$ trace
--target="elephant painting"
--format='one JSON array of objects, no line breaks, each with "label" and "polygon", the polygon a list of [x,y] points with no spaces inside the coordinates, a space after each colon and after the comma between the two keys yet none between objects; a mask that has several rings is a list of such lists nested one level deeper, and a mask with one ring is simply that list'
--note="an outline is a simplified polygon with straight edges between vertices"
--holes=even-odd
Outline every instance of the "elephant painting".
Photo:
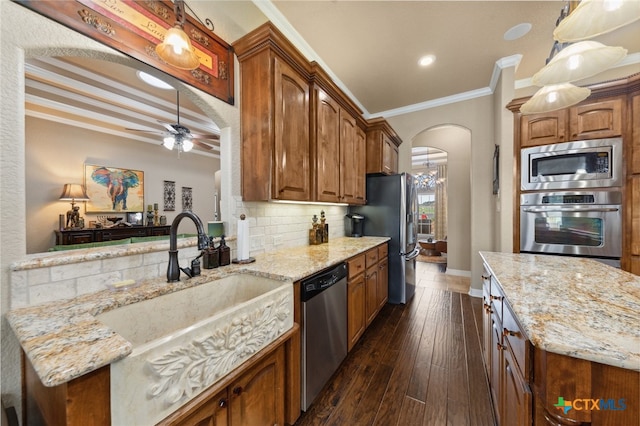
[{"label": "elephant painting", "polygon": [[[142,185],[141,177],[142,173],[127,169],[109,168],[105,167],[91,166],[93,170],[90,174],[91,180],[102,187],[106,187],[106,195],[103,189],[100,197],[103,201],[104,205],[101,210],[122,211],[130,210],[131,206],[128,204],[129,190]],[[142,211],[142,204],[141,197],[136,197],[133,209],[135,211]],[[92,201],[95,197],[91,197]]]}]

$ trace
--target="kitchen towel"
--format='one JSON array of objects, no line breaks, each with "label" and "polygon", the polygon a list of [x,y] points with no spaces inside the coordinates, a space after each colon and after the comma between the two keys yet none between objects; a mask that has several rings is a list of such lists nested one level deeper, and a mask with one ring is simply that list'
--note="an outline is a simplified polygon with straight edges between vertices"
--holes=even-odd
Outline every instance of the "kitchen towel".
[{"label": "kitchen towel", "polygon": [[237,230],[237,259],[240,261],[249,259],[250,245],[249,225],[248,220],[246,220],[244,213],[238,221]]}]

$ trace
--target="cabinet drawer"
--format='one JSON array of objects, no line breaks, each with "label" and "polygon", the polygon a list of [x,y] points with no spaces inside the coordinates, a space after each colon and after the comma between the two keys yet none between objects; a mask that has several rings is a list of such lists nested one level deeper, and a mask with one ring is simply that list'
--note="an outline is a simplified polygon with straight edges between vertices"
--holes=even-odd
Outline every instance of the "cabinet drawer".
[{"label": "cabinet drawer", "polygon": [[493,306],[493,310],[502,322],[503,319],[503,303],[504,297],[499,286],[496,281],[493,277],[491,277],[490,294],[490,301]]},{"label": "cabinet drawer", "polygon": [[379,246],[378,247],[378,259],[381,260],[382,260],[388,257],[388,244],[386,243]]},{"label": "cabinet drawer", "polygon": [[355,256],[347,261],[348,267],[348,277],[351,278],[365,271],[365,254]]},{"label": "cabinet drawer", "polygon": [[529,373],[529,344],[525,335],[516,321],[514,316],[508,304],[506,302],[503,306],[503,318],[502,325],[503,343],[507,350],[512,353],[515,362],[526,382],[530,380]]},{"label": "cabinet drawer", "polygon": [[369,268],[376,265],[378,261],[378,250],[379,249],[375,248],[366,252],[366,268]]}]

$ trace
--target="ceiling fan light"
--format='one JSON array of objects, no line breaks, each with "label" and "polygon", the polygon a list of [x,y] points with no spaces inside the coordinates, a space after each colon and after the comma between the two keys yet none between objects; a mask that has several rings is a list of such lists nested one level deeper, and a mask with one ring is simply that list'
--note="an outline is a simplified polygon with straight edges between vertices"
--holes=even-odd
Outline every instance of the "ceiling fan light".
[{"label": "ceiling fan light", "polygon": [[168,136],[163,139],[163,146],[169,150],[172,150],[174,146],[175,142],[175,138],[172,136]]},{"label": "ceiling fan light", "polygon": [[186,70],[192,70],[198,68],[200,62],[194,51],[193,47],[189,38],[182,28],[180,24],[176,24],[173,28],[169,29],[165,35],[164,41],[156,46],[155,51],[162,60],[174,67]]},{"label": "ceiling fan light", "polygon": [[574,42],[584,40],[607,33],[636,21],[640,19],[640,1],[636,0],[582,0],[579,4],[566,18],[561,21],[553,32],[554,38],[560,42]]},{"label": "ceiling fan light", "polygon": [[608,69],[624,58],[627,54],[627,50],[621,47],[614,47],[606,46],[601,43],[593,41],[582,41],[568,46],[555,55],[548,64],[535,74],[532,79],[533,84],[541,86],[571,82],[581,80],[598,74]]},{"label": "ceiling fan light", "polygon": [[192,150],[194,145],[191,139],[187,138],[185,138],[182,142],[182,148],[183,152],[188,152]]},{"label": "ceiling fan light", "polygon": [[520,108],[521,114],[531,114],[549,112],[565,108],[578,103],[587,98],[592,93],[590,89],[576,86],[570,83],[564,83],[555,85],[545,86],[540,89],[526,102]]}]

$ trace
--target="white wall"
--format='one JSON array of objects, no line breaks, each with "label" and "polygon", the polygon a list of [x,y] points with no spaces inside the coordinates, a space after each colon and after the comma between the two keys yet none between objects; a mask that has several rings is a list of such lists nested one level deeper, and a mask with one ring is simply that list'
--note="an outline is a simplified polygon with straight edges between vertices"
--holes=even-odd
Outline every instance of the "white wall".
[{"label": "white wall", "polygon": [[[219,159],[196,154],[192,152],[178,155],[176,151],[169,151],[160,145],[132,140],[32,117],[26,117],[26,187],[27,253],[46,252],[55,242],[54,230],[58,225],[58,214],[64,214],[70,207],[70,203],[58,201],[64,183],[84,183],[84,163],[144,171],[144,205],[159,203],[159,215],[167,215],[168,225],[182,211],[181,196],[182,187],[192,188],[193,210],[204,222],[214,220],[215,173],[220,167]],[[165,180],[174,181],[176,188],[175,211],[164,212],[163,207],[163,184]],[[85,217],[85,224],[97,219],[98,214],[86,213],[84,203],[79,202],[81,216]],[[194,224],[188,221],[180,225],[179,232],[193,233],[195,229]],[[113,216],[126,217],[123,212]]]},{"label": "white wall", "polygon": [[[456,158],[470,155],[469,169],[470,175],[469,197],[464,196],[471,207],[469,235],[463,232],[449,243],[453,246],[463,247],[468,238],[469,249],[466,255],[462,254],[455,264],[460,270],[470,271],[472,295],[478,293],[482,285],[481,279],[482,263],[477,251],[493,249],[494,228],[495,224],[492,191],[492,160],[494,144],[493,96],[486,96],[469,100],[388,118],[389,122],[404,142],[400,147],[401,167],[410,167],[402,171],[410,171],[411,146],[417,135],[428,129],[443,125],[453,125],[468,129],[471,136],[470,151],[466,153],[453,151],[450,147],[445,146],[441,147],[448,152],[448,164]],[[449,204],[457,195],[450,191]],[[449,238],[455,237],[449,225]],[[447,174],[451,180],[453,172]]]}]

